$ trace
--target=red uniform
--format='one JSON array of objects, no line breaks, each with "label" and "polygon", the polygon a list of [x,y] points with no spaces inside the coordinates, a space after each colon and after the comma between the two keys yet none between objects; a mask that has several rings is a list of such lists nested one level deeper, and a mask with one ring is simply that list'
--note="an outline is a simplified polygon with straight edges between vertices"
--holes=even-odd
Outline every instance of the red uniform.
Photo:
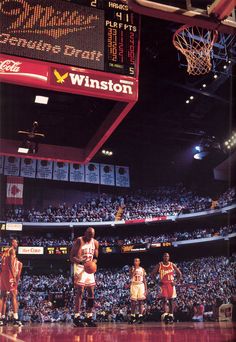
[{"label": "red uniform", "polygon": [[174,269],[173,264],[172,262],[168,262],[168,263],[166,266],[162,261],[159,266],[159,273],[161,284],[161,297],[168,298],[166,299],[176,298],[176,290],[174,284],[173,286],[174,278]]},{"label": "red uniform", "polygon": [[[0,290],[3,291],[9,292],[13,291],[17,291],[18,284],[15,280],[14,282],[14,277],[16,278],[19,273],[20,267],[20,263],[16,257],[14,248],[10,247],[3,253],[2,258],[1,268],[2,268],[0,275]],[[13,255],[13,273],[12,275],[11,264],[10,266],[11,260],[11,255]]]}]

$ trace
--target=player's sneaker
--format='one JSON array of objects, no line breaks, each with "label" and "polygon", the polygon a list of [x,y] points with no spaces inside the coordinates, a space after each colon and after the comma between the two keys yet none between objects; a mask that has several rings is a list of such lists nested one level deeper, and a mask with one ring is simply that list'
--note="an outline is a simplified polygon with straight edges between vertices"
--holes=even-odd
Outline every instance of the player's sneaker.
[{"label": "player's sneaker", "polygon": [[7,323],[6,319],[2,319],[4,318],[0,319],[0,326],[4,326],[8,324]]},{"label": "player's sneaker", "polygon": [[73,323],[74,327],[85,327],[86,325],[84,321],[80,319],[82,318],[79,317],[77,317],[73,319]]},{"label": "player's sneaker", "polygon": [[167,319],[168,313],[163,313],[161,316],[161,321],[165,323],[167,322]]},{"label": "player's sneaker", "polygon": [[86,318],[85,321],[86,326],[91,327],[97,327],[97,325],[93,319],[91,318]]},{"label": "player's sneaker", "polygon": [[16,326],[20,326],[18,327],[23,326],[23,323],[18,319],[13,319],[13,325]]},{"label": "player's sneaker", "polygon": [[174,319],[173,314],[170,314],[167,316],[168,324],[173,324],[174,323]]},{"label": "player's sneaker", "polygon": [[136,322],[136,317],[131,315],[129,322],[131,324],[137,323]]},{"label": "player's sneaker", "polygon": [[139,324],[143,324],[143,318],[144,320],[143,314],[142,316],[138,316],[137,323]]}]

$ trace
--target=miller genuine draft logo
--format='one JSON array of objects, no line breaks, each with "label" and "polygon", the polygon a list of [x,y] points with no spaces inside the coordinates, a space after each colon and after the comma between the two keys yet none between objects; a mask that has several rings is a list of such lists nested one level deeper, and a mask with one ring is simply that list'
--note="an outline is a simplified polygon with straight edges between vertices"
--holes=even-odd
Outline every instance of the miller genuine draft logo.
[{"label": "miller genuine draft logo", "polygon": [[7,29],[8,33],[25,33],[44,34],[57,39],[70,33],[94,29],[97,23],[100,19],[98,15],[90,14],[80,10],[58,10],[56,4],[48,6],[44,0],[44,5],[38,0],[34,5],[34,2],[25,0],[2,0],[0,3],[0,13],[10,19],[10,23]]}]

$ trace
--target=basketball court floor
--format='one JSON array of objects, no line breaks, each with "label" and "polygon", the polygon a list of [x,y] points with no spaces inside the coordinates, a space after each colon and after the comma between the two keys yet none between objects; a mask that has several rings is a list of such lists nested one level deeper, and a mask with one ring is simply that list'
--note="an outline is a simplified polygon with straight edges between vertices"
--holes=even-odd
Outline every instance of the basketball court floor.
[{"label": "basketball court floor", "polygon": [[99,324],[97,328],[75,328],[70,324],[62,324],[58,323],[46,324],[29,324],[22,327],[14,327],[10,326],[0,327],[0,342],[6,342],[12,341],[19,342],[57,342],[61,341],[66,342],[137,342],[157,341],[160,342],[164,341],[169,342],[228,342],[235,341],[236,335],[236,323],[227,322],[219,323],[212,322],[210,323],[193,323],[189,322],[183,323],[182,322],[171,325],[165,325],[161,323],[146,323],[142,325],[135,325],[108,323]]}]

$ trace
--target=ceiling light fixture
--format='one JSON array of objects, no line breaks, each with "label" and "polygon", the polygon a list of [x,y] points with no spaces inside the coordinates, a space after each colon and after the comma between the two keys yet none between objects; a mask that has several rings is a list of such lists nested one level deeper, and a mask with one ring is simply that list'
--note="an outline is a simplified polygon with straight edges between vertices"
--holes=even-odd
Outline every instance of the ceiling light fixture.
[{"label": "ceiling light fixture", "polygon": [[38,95],[36,95],[35,98],[35,103],[42,104],[46,104],[44,105],[48,104],[49,97],[42,96]]},{"label": "ceiling light fixture", "polygon": [[108,150],[102,150],[102,154],[106,155],[107,156],[112,156],[113,154],[113,152]]},{"label": "ceiling light fixture", "polygon": [[18,149],[18,153],[28,154],[29,152],[29,148],[23,147],[19,147]]}]

